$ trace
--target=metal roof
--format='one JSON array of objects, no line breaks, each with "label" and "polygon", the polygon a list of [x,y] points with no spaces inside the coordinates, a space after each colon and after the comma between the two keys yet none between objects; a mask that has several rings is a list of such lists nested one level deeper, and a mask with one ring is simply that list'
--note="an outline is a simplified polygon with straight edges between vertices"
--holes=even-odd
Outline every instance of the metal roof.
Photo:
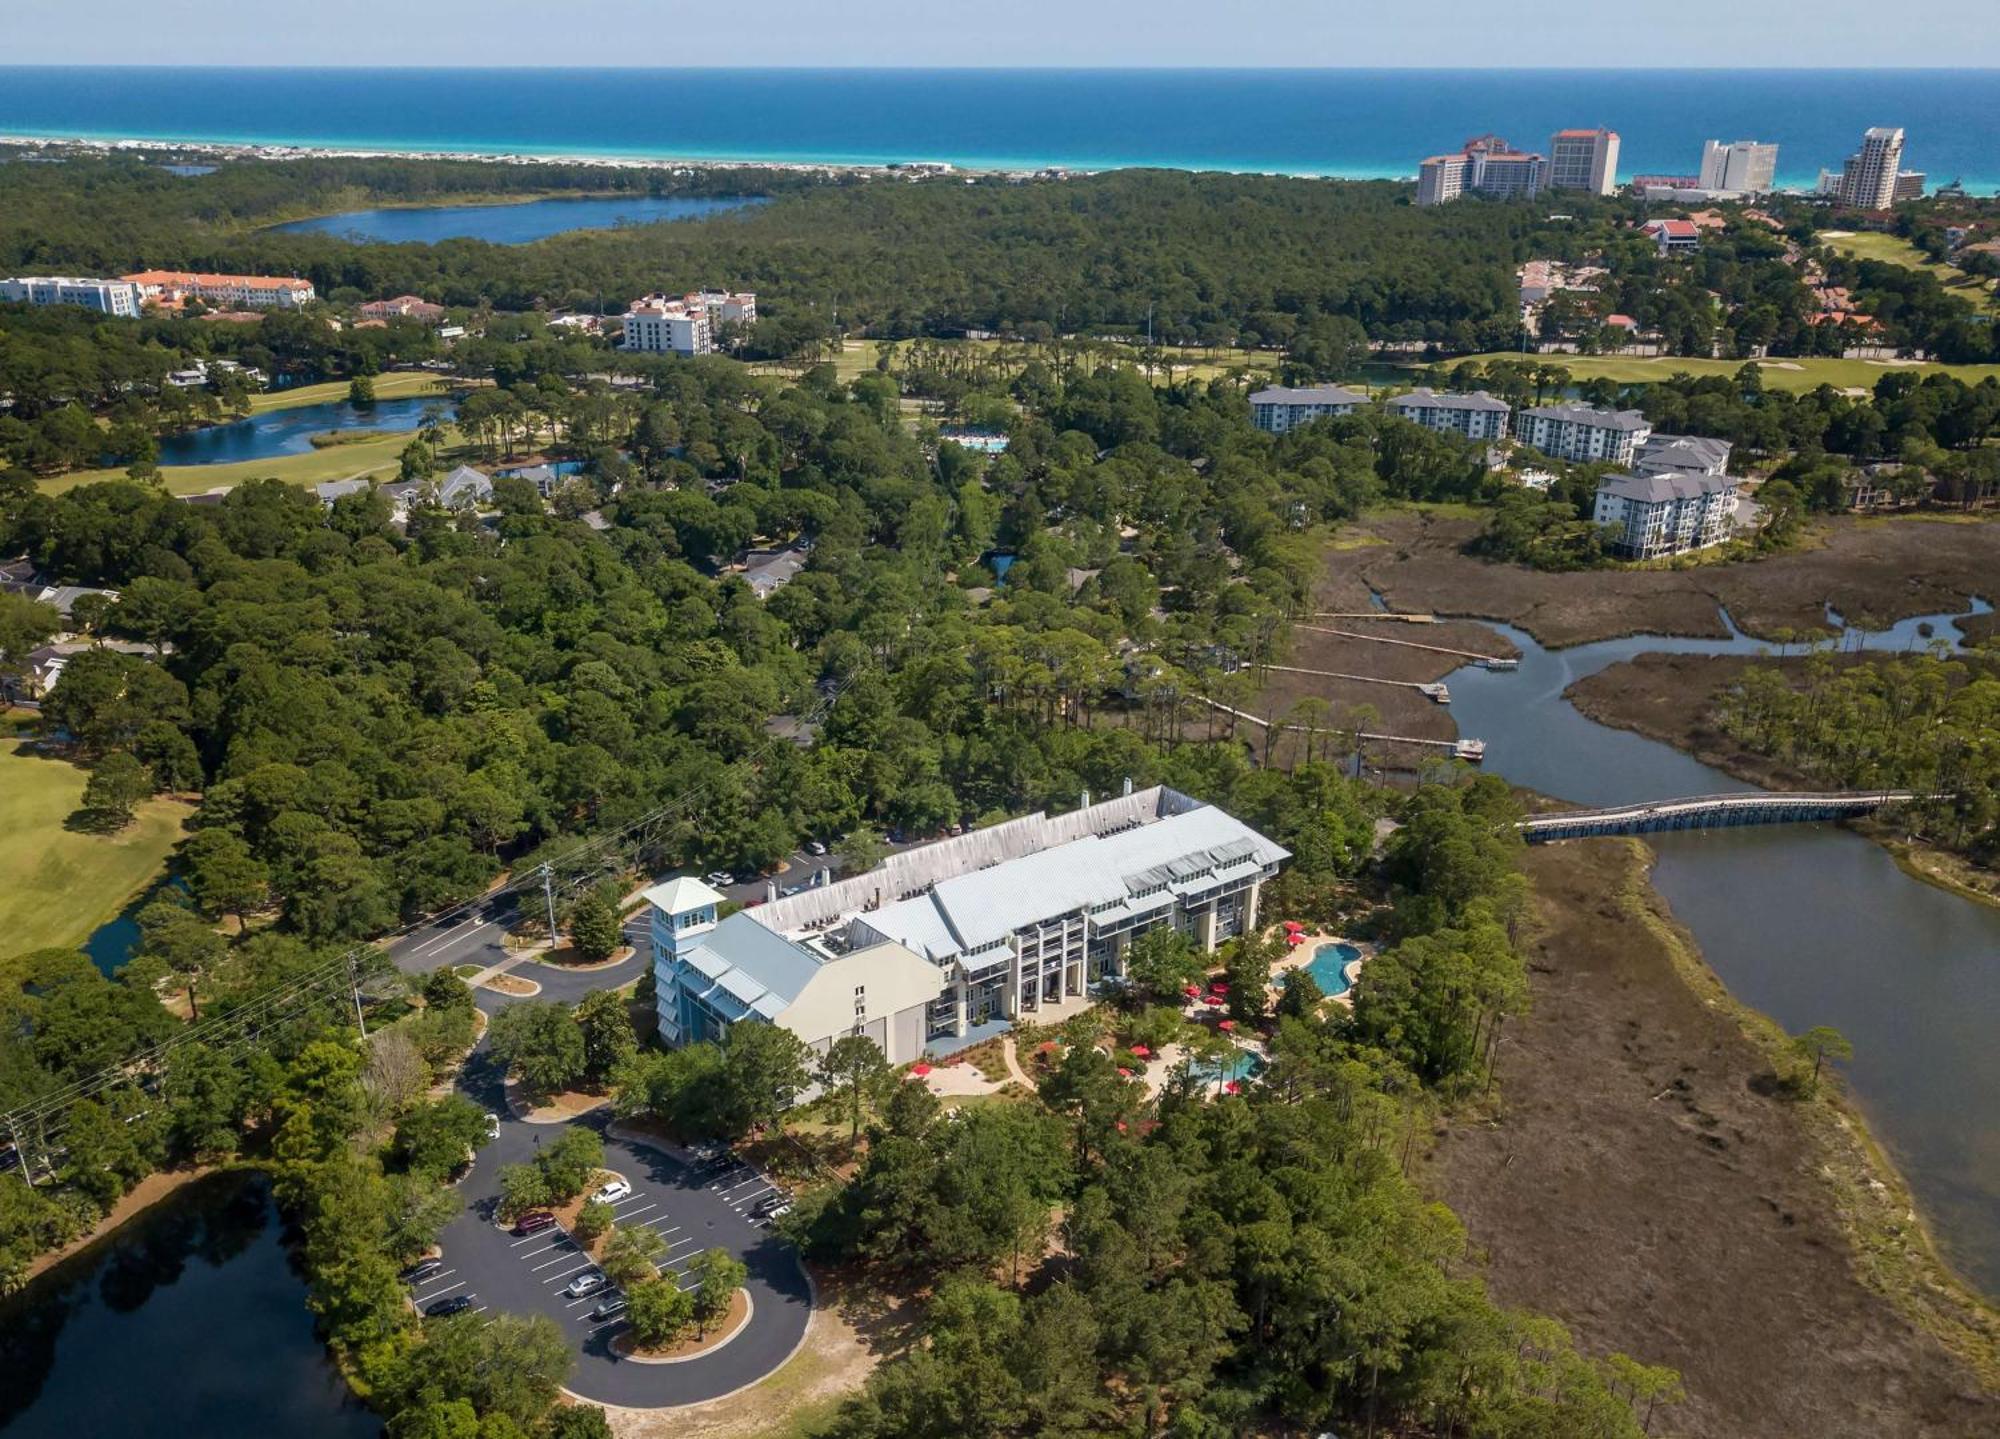
[{"label": "metal roof", "polygon": [[1366,396],[1335,385],[1328,384],[1302,388],[1272,387],[1253,393],[1249,398],[1251,404],[1312,405],[1359,405],[1366,402]]},{"label": "metal roof", "polygon": [[1624,431],[1635,431],[1649,427],[1649,423],[1641,413],[1635,410],[1614,411],[1582,404],[1571,403],[1527,408],[1523,412],[1523,416]]},{"label": "metal roof", "polygon": [[811,951],[757,924],[747,913],[741,912],[721,921],[685,959],[688,964],[717,980],[717,985],[747,1009],[772,996],[781,1009],[797,998],[822,963]]},{"label": "metal roof", "polygon": [[1505,413],[1511,408],[1509,404],[1482,390],[1470,393],[1450,392],[1437,392],[1427,388],[1420,388],[1395,397],[1386,402],[1391,409],[1407,408],[1457,410]]},{"label": "metal roof", "polygon": [[1608,493],[1627,500],[1644,503],[1659,503],[1728,492],[1734,488],[1734,482],[1726,476],[1681,473],[1642,475],[1627,474],[1608,476],[1599,487],[1599,493]]}]

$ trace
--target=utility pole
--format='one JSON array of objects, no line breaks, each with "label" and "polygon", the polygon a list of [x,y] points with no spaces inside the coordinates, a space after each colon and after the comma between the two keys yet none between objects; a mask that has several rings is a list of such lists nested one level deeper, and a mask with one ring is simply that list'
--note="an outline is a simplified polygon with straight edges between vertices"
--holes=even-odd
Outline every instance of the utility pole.
[{"label": "utility pole", "polygon": [[361,1001],[359,963],[356,958],[350,956],[348,966],[351,994],[355,1010],[359,1031],[362,1039],[366,1040],[368,1035]]},{"label": "utility pole", "polygon": [[34,1189],[33,1168],[28,1152],[23,1144],[17,1115],[9,1114],[8,1125],[19,1167],[23,1180],[30,1188]]},{"label": "utility pole", "polygon": [[557,928],[555,906],[553,894],[552,866],[545,862],[541,866],[539,871],[543,882],[547,911],[549,944],[552,950],[555,944]]}]

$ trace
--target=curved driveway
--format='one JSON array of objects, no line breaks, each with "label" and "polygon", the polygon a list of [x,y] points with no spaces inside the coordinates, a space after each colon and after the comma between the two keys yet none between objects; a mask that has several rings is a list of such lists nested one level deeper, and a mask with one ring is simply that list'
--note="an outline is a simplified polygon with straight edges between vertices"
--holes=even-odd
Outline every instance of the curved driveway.
[{"label": "curved driveway", "polygon": [[[804,1337],[811,1310],[811,1289],[793,1250],[754,1217],[754,1203],[770,1186],[743,1165],[703,1173],[682,1158],[606,1134],[606,1166],[625,1175],[635,1192],[617,1206],[619,1224],[654,1228],[668,1245],[662,1272],[670,1282],[701,1250],[722,1246],[744,1261],[753,1309],[747,1326],[721,1348],[675,1365],[644,1364],[622,1359],[610,1348],[623,1320],[595,1321],[589,1316],[603,1295],[572,1301],[562,1291],[571,1277],[593,1266],[560,1230],[521,1241],[495,1222],[500,1166],[532,1160],[544,1139],[562,1127],[516,1120],[507,1106],[500,1072],[482,1040],[462,1070],[459,1090],[501,1119],[499,1137],[484,1147],[459,1187],[467,1207],[440,1236],[445,1272],[416,1290],[418,1305],[463,1294],[477,1309],[544,1314],[556,1321],[580,1351],[566,1388],[589,1400],[635,1408],[665,1407],[711,1401],[763,1378],[784,1363]],[[643,968],[644,926],[633,925],[640,950],[619,965],[584,973],[528,961],[513,971],[542,984],[542,998],[572,1002],[595,990],[622,986]],[[498,941],[496,930],[424,954],[410,969],[433,969],[446,958],[458,964]],[[482,988],[475,1000],[490,1016],[511,1000]],[[603,1131],[607,1116],[600,1111],[573,1121]]]}]

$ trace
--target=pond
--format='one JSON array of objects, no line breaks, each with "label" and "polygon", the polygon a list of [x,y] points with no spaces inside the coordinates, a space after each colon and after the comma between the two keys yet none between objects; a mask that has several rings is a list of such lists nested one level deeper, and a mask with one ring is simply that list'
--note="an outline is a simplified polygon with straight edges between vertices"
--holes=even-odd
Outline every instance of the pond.
[{"label": "pond", "polygon": [[341,401],[273,410],[235,421],[186,431],[161,439],[157,463],[163,466],[194,466],[268,459],[311,452],[313,435],[342,430],[377,430],[399,434],[416,431],[428,406],[443,405],[449,412],[449,402],[443,395],[385,399],[364,407]]},{"label": "pond", "polygon": [[320,233],[363,242],[430,243],[462,237],[507,245],[524,244],[574,230],[610,228],[703,218],[766,202],[756,197],[691,198],[635,195],[618,197],[550,198],[519,203],[460,206],[399,207],[353,211],[292,222],[270,228],[280,233]]},{"label": "pond", "polygon": [[[1743,828],[1646,836],[1658,858],[1652,880],[1730,991],[1795,1033],[1820,1023],[1837,1027],[1852,1041],[1851,1090],[1909,1182],[1942,1249],[1976,1286],[2000,1295],[2000,1044],[2000,913],[1911,878],[1874,842],[1836,825]],[[1516,784],[1581,804],[1599,805],[1754,789],[1667,745],[1590,721],[1561,697],[1573,681],[1642,652],[1741,653],[1766,647],[1734,630],[1722,641],[1644,635],[1551,652],[1511,625],[1494,625],[1522,650],[1517,672],[1464,668],[1448,676],[1460,732],[1489,742],[1485,767]],[[1845,645],[1891,651],[1924,647],[1926,623],[1937,639],[1956,644],[1960,633],[1947,616],[1909,619],[1884,632],[1847,632]]]},{"label": "pond", "polygon": [[0,1305],[0,1433],[81,1439],[156,1439],[163,1434],[197,1436],[285,1435],[289,1439],[368,1439],[381,1433],[379,1422],[351,1396],[314,1331],[302,1280],[292,1267],[266,1181],[224,1174],[191,1184],[114,1233],[108,1240],[52,1271]]}]

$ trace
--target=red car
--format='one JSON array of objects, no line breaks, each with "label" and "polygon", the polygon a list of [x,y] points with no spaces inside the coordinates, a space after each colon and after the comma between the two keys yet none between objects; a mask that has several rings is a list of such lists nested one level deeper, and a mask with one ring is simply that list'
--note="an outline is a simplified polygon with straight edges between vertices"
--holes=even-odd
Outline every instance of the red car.
[{"label": "red car", "polygon": [[524,1215],[513,1226],[512,1233],[519,1237],[528,1237],[555,1227],[557,1221],[552,1213],[538,1211]]}]

